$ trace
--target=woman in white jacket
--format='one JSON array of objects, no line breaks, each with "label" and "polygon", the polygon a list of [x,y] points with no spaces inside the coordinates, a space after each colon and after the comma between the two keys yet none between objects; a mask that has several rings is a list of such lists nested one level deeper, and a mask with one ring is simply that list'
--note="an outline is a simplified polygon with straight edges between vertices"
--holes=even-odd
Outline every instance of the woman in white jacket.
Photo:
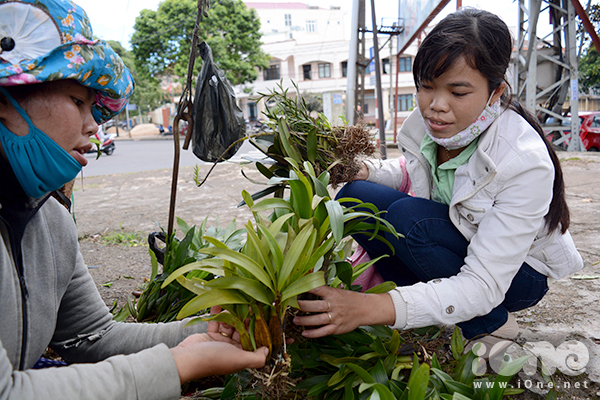
[{"label": "woman in white jacket", "polygon": [[413,72],[417,91],[417,108],[402,125],[399,146],[404,156],[401,160],[369,160],[353,182],[344,186],[338,196],[355,198],[375,204],[403,237],[385,236],[395,248],[393,252],[382,242],[358,235],[354,238],[372,258],[389,254],[375,265],[384,279],[394,281],[399,287],[388,293],[374,295],[323,287],[313,290],[322,300],[301,302],[301,309],[314,314],[295,318],[295,323],[316,328],[303,331],[307,338],[347,332],[361,325],[388,324],[400,330],[438,324],[457,324],[466,338],[517,337],[518,327],[511,313],[535,305],[548,291],[547,278],[557,279],[582,268],[583,263],[568,232],[569,214],[564,194],[564,184],[559,160],[547,141],[537,120],[507,94],[506,71],[510,61],[512,42],[509,30],[502,20],[489,12],[473,9],[464,9],[446,17],[426,37],[415,56]]}]

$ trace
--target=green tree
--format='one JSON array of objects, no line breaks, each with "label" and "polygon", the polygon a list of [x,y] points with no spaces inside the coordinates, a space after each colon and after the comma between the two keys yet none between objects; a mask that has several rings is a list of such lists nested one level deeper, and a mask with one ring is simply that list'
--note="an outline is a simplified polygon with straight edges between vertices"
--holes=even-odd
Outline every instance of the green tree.
[{"label": "green tree", "polygon": [[137,71],[134,55],[131,51],[126,50],[118,41],[109,40],[108,43],[121,58],[130,71],[135,81],[135,88],[130,100],[130,103],[138,106],[138,110],[130,113],[133,116],[157,107],[162,103],[163,97],[163,93],[157,80],[151,77],[140,74]]},{"label": "green tree", "polygon": [[[156,11],[145,9],[137,16],[131,43],[136,65],[138,72],[145,77],[153,77],[161,74],[168,73],[181,77],[187,76],[190,49],[197,12],[197,2],[193,0],[164,0]],[[211,5],[207,16],[203,16],[200,23],[199,38],[207,42],[211,47],[215,61],[219,67],[225,71],[227,77],[233,85],[254,81],[258,74],[257,68],[262,69],[267,68],[270,57],[260,49],[260,21],[255,11],[247,8],[241,0],[222,0]],[[198,56],[194,72],[197,77],[203,61]]]},{"label": "green tree", "polygon": [[600,56],[593,45],[588,48],[586,54],[580,59],[579,72],[579,83],[581,86],[581,91],[587,93],[600,90]]},{"label": "green tree", "polygon": [[[579,21],[578,34],[580,41],[580,52],[582,55],[579,61],[579,82],[582,92],[588,93],[600,90],[600,58],[598,52],[591,41],[590,35],[586,32],[581,21]],[[600,4],[592,4],[589,0],[586,12],[597,33],[600,29]]]}]

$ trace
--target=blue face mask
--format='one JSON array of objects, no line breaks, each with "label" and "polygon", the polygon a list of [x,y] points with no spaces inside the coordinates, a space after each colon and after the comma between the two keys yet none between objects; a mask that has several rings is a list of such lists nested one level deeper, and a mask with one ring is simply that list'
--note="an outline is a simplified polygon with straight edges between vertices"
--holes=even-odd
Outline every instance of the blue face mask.
[{"label": "blue face mask", "polygon": [[18,136],[11,132],[0,122],[0,139],[5,154],[19,182],[27,195],[38,199],[48,193],[58,189],[75,178],[83,167],[72,156],[32,123],[27,114],[4,88],[0,87],[0,90],[24,119],[29,127],[29,133],[25,136]]}]

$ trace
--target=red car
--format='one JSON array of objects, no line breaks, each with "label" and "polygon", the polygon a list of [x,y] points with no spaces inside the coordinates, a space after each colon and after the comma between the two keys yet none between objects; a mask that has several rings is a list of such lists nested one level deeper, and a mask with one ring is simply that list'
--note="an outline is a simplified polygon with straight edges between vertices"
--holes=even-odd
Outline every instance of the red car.
[{"label": "red car", "polygon": [[600,150],[600,111],[598,112],[583,112],[579,113],[580,125],[580,137],[586,150],[591,151],[596,151],[596,152]]},{"label": "red car", "polygon": [[[588,151],[600,151],[600,111],[595,112],[583,112],[579,113],[580,128],[579,132],[584,148]],[[561,135],[559,131],[546,130],[545,133],[548,140],[554,142],[559,139],[560,139]],[[559,150],[567,150],[568,138],[560,144],[554,144],[555,148]],[[570,116],[564,119],[561,124],[564,126],[570,126],[571,122]],[[553,117],[549,117],[546,122],[547,125],[552,125],[555,121]],[[564,132],[566,134],[570,133],[570,129],[565,129]]]}]

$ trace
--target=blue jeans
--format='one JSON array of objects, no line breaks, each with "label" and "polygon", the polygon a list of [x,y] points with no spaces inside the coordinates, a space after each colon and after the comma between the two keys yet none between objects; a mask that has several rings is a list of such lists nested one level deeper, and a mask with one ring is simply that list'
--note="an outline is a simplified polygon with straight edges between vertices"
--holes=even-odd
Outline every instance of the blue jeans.
[{"label": "blue jeans", "polygon": [[[368,240],[368,235],[355,235],[354,239],[363,247],[372,258],[386,254],[390,254],[376,263],[377,270],[385,280],[393,281],[399,286],[406,286],[439,278],[445,278],[457,275],[463,265],[467,252],[468,242],[449,220],[449,206],[430,200],[414,197],[382,185],[364,181],[356,181],[346,184],[338,193],[337,198],[347,197],[356,198],[375,205],[380,211],[386,210],[384,217],[404,238],[396,238],[390,234],[385,234],[386,239],[392,244],[395,250],[394,256],[386,244],[378,240]],[[509,313],[533,306],[548,292],[547,277],[536,271],[524,262],[519,271],[513,280],[503,302],[489,313],[458,324],[467,340],[483,334],[490,334],[506,323]]]}]

